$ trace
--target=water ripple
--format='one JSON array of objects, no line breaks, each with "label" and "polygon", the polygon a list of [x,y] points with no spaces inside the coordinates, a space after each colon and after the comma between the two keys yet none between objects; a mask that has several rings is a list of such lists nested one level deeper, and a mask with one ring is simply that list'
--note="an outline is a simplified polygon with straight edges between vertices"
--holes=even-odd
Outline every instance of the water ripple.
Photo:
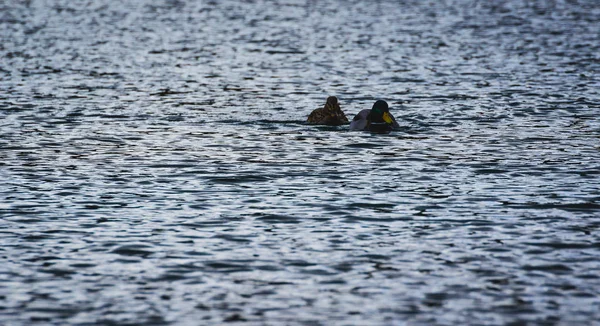
[{"label": "water ripple", "polygon": [[[445,1],[421,3],[417,1],[211,1],[65,2],[6,1],[0,7],[0,209],[0,317],[5,324],[134,325],[261,324],[484,325],[529,324],[558,325],[589,324],[599,319],[600,278],[598,274],[600,176],[598,58],[600,9],[596,1]],[[347,126],[312,126],[304,119],[330,95],[336,95],[349,118],[382,97],[401,125],[397,131],[384,135],[348,131]]]}]

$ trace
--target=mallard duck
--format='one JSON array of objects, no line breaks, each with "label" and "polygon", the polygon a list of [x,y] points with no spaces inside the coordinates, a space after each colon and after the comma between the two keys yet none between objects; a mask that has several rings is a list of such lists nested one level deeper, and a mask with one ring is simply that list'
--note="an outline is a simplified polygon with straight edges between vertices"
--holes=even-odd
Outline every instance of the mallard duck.
[{"label": "mallard duck", "polygon": [[362,110],[355,116],[350,124],[350,130],[360,130],[369,131],[377,133],[385,133],[398,128],[399,126],[392,114],[389,111],[388,103],[382,100],[377,100],[371,109],[366,109]]},{"label": "mallard duck", "polygon": [[346,124],[349,122],[346,116],[341,109],[338,100],[336,96],[331,96],[327,98],[324,107],[313,110],[308,117],[307,122],[308,124],[325,125],[332,125],[334,126]]}]

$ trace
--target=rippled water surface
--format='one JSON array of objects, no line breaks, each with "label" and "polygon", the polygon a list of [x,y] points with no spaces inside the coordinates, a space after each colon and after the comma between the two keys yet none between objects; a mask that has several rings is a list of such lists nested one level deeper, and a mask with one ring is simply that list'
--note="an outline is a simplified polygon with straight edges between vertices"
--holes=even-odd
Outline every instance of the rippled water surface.
[{"label": "rippled water surface", "polygon": [[[600,320],[600,25],[600,5],[596,0],[546,1],[174,1],[25,1],[0,1],[0,319],[4,325],[214,325],[223,324],[280,325],[591,325]],[[348,117],[385,98],[402,129],[383,136],[348,131],[346,127],[306,126],[305,118],[330,95],[338,96]]]}]

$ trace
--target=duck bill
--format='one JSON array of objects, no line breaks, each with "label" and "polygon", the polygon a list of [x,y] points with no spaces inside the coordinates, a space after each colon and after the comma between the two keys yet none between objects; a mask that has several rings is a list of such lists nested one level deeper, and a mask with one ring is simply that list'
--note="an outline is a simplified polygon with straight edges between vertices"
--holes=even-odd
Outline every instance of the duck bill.
[{"label": "duck bill", "polygon": [[386,123],[391,124],[393,123],[393,120],[391,116],[388,112],[384,112],[383,115],[383,119]]}]

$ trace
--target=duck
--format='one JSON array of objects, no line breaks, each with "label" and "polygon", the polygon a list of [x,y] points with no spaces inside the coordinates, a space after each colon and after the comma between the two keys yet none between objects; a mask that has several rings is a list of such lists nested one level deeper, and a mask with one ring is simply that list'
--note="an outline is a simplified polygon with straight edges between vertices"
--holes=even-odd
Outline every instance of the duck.
[{"label": "duck", "polygon": [[318,108],[312,111],[308,117],[307,122],[308,124],[317,125],[326,125],[337,126],[341,125],[348,124],[348,119],[344,113],[341,109],[337,97],[333,96],[329,96],[326,101],[325,105],[321,108]]},{"label": "duck", "polygon": [[367,131],[375,133],[386,133],[399,128],[399,125],[394,117],[389,111],[389,107],[387,102],[383,100],[377,100],[371,109],[366,109],[362,110],[355,116],[350,124],[350,130]]}]

